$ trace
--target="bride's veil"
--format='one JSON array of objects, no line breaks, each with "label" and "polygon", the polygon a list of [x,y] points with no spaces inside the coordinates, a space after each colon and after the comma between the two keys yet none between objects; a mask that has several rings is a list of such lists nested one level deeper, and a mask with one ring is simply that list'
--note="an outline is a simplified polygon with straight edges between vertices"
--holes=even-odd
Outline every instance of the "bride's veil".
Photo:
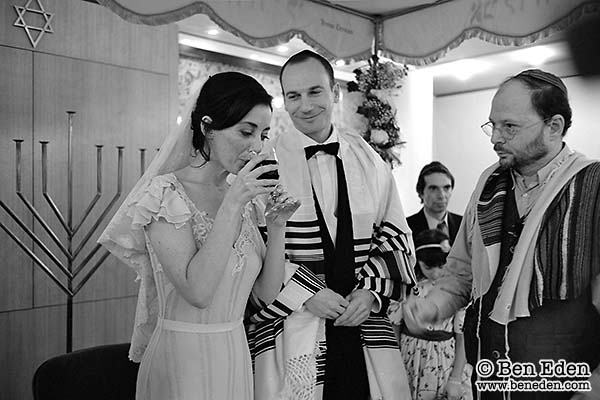
[{"label": "bride's veil", "polygon": [[180,109],[179,114],[184,120],[173,129],[162,144],[159,151],[141,178],[130,192],[100,237],[98,242],[104,246],[113,254],[136,271],[140,285],[129,357],[133,361],[140,362],[144,351],[147,346],[157,321],[158,309],[156,285],[154,279],[150,260],[145,243],[145,237],[143,229],[133,227],[133,214],[130,210],[130,206],[141,196],[151,179],[159,175],[178,170],[189,164],[192,148],[191,115],[202,84],[196,80],[193,85],[189,99]]}]

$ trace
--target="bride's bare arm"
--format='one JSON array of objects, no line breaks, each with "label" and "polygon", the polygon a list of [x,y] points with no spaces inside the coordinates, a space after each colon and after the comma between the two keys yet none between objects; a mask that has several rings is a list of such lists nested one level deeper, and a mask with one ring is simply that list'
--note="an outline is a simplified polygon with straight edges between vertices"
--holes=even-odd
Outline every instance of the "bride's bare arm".
[{"label": "bride's bare arm", "polygon": [[286,222],[300,206],[300,202],[292,198],[278,186],[271,194],[267,203],[265,214],[268,240],[266,253],[262,269],[255,283],[253,290],[260,300],[268,304],[272,302],[280,291],[284,276],[285,250],[285,230]]},{"label": "bride's bare arm", "polygon": [[167,276],[181,295],[191,304],[199,308],[205,308],[209,306],[222,277],[234,242],[237,237],[241,218],[238,210],[219,209],[214,221],[213,227],[202,246],[198,250],[191,227],[188,222],[181,229],[176,229],[174,225],[162,220],[153,222],[147,229],[150,242]]},{"label": "bride's bare arm", "polygon": [[200,308],[205,308],[211,305],[215,293],[223,276],[234,243],[240,232],[242,209],[247,202],[258,195],[268,193],[277,181],[259,180],[255,179],[261,174],[274,168],[271,166],[259,167],[252,171],[252,167],[259,161],[250,161],[240,172],[229,189],[216,213],[213,226],[204,243],[199,249],[197,249],[191,227],[187,224],[178,230],[173,225],[163,221],[153,222],[147,229],[148,235],[153,248],[167,276],[182,296],[191,304]]}]

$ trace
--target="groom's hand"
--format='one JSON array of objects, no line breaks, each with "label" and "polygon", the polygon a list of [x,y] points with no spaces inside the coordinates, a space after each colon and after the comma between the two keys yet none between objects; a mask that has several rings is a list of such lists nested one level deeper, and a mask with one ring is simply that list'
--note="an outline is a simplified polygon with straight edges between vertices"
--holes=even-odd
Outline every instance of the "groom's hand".
[{"label": "groom's hand", "polygon": [[307,300],[304,305],[308,311],[321,318],[334,319],[343,314],[349,303],[345,298],[328,288],[324,288]]},{"label": "groom's hand", "polygon": [[350,293],[346,298],[349,302],[349,303],[344,312],[334,323],[335,326],[357,326],[363,323],[368,317],[375,301],[375,297],[371,291],[364,289],[358,289]]}]

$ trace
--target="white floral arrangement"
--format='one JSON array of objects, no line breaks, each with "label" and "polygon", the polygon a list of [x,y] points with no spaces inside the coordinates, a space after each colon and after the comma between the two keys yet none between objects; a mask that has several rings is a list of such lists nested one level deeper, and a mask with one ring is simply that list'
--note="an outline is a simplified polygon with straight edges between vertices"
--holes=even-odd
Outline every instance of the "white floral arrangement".
[{"label": "white floral arrangement", "polygon": [[387,91],[402,88],[403,80],[408,72],[408,66],[400,65],[387,61],[381,62],[375,54],[369,61],[368,65],[354,70],[356,80],[347,84],[348,92],[360,92],[365,96],[362,104],[358,106],[356,113],[363,115],[368,121],[367,128],[362,134],[363,138],[379,153],[381,157],[393,167],[401,163],[400,154],[400,148],[405,142],[401,140],[399,127],[396,122],[396,112],[388,100]]}]

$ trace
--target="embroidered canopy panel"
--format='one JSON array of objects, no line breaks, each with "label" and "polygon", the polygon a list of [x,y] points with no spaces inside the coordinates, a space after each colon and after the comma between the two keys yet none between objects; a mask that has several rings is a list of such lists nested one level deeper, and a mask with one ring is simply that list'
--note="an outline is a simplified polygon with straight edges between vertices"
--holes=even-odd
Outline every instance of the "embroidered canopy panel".
[{"label": "embroidered canopy panel", "polygon": [[309,0],[207,0],[203,1],[183,0],[97,0],[129,22],[152,25],[172,23],[198,13],[205,14],[223,29],[238,36],[250,44],[260,48],[271,47],[288,41],[293,37],[298,37],[330,59],[341,59],[349,62],[367,59],[376,51],[383,56],[405,64],[424,65],[432,63],[467,39],[476,38],[500,45],[517,46],[529,44],[567,28],[587,15],[600,13],[600,0],[395,0],[372,0],[368,2]]}]

